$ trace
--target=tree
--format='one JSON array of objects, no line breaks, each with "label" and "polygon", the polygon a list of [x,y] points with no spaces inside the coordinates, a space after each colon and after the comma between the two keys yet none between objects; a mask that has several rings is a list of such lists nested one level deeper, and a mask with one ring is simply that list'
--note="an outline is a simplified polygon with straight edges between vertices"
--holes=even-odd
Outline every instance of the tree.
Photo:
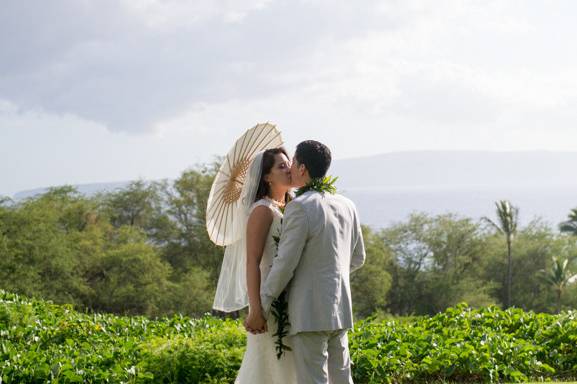
[{"label": "tree", "polygon": [[[539,218],[535,218],[517,231],[513,245],[514,256],[512,262],[512,268],[511,305],[527,310],[541,312],[551,310],[551,304],[555,302],[555,298],[547,283],[541,278],[539,270],[551,268],[551,256],[569,256],[575,253],[577,249],[575,242],[568,236],[561,236],[546,223]],[[504,307],[506,292],[507,255],[502,236],[494,233],[490,228],[485,228],[489,230],[486,234],[486,245],[484,251],[484,258],[485,266],[482,272],[482,279],[496,285],[495,293]]]},{"label": "tree", "polygon": [[175,282],[174,287],[169,294],[172,301],[173,309],[168,311],[168,313],[176,312],[185,314],[191,316],[201,316],[206,313],[211,311],[215,290],[208,271],[198,267],[192,267],[187,272],[180,274],[179,281]]},{"label": "tree", "polygon": [[191,315],[200,315],[210,310],[222,257],[222,248],[214,245],[208,238],[205,227],[205,213],[208,196],[217,166],[213,164],[204,168],[185,171],[171,189],[168,182],[133,182],[124,189],[91,197],[84,196],[71,186],[52,188],[44,194],[13,204],[9,199],[0,199],[0,288],[14,292],[47,299],[60,303],[71,303],[87,309],[134,314],[158,315],[182,312]]},{"label": "tree", "polygon": [[568,285],[576,281],[577,281],[577,274],[573,274],[570,270],[569,267],[571,260],[567,258],[563,258],[553,257],[553,264],[551,270],[542,270],[540,271],[543,275],[544,280],[553,288],[556,294],[556,312],[559,313],[561,308],[561,301],[562,295]]},{"label": "tree", "polygon": [[0,196],[0,208],[8,205],[13,204],[13,200],[10,198],[6,196]]},{"label": "tree", "polygon": [[393,255],[393,261],[388,268],[393,278],[393,283],[389,293],[388,307],[392,313],[404,315],[416,314],[420,315],[437,313],[464,300],[475,307],[495,303],[492,293],[495,285],[480,278],[487,263],[485,256],[486,236],[480,225],[469,218],[463,218],[453,214],[431,216],[424,214],[412,214],[407,221],[383,230],[383,240]]},{"label": "tree", "polygon": [[407,222],[401,223],[385,229],[381,234],[383,240],[392,252],[393,258],[390,269],[393,281],[388,297],[388,306],[391,312],[400,315],[406,315],[427,312],[421,305],[424,301],[421,296],[424,291],[423,285],[424,281],[423,276],[432,255],[427,239],[427,234],[432,224],[432,220],[427,214],[417,213],[411,215]]},{"label": "tree", "polygon": [[83,266],[74,251],[74,242],[71,235],[78,232],[90,217],[87,213],[92,209],[90,202],[81,196],[73,187],[66,187],[51,188],[47,193],[2,210],[1,219],[0,256],[0,287],[18,293],[50,299],[60,303],[71,303],[80,304],[79,298],[82,292],[86,292],[88,288],[79,272]]},{"label": "tree", "polygon": [[577,235],[577,208],[573,208],[568,216],[568,220],[561,223],[560,223],[559,227],[560,231],[574,235]]},{"label": "tree", "polygon": [[442,214],[434,217],[425,238],[431,253],[429,266],[426,276],[426,289],[424,293],[425,301],[430,307],[427,313],[436,313],[444,310],[461,302],[465,302],[476,307],[495,303],[491,294],[494,287],[480,278],[481,272],[486,264],[484,253],[486,241],[481,226],[470,218],[461,217],[455,214]]},{"label": "tree", "polygon": [[159,245],[163,245],[173,237],[174,226],[165,212],[165,202],[162,193],[163,183],[157,182],[152,182],[148,183],[141,180],[132,182],[126,187],[120,190],[100,195],[99,197],[102,201],[102,210],[108,216],[111,223],[116,229],[126,225],[142,229],[147,235],[150,241]]},{"label": "tree", "polygon": [[165,186],[164,192],[166,196],[167,212],[171,220],[175,223],[176,233],[171,243],[165,248],[164,257],[174,268],[185,272],[194,267],[199,267],[209,272],[211,281],[216,285],[224,252],[222,247],[217,246],[209,239],[206,227],[206,210],[209,193],[219,165],[215,162],[206,166],[200,166],[184,171],[181,175],[170,187]]},{"label": "tree", "polygon": [[160,315],[166,306],[165,301],[170,287],[169,278],[172,271],[170,266],[162,260],[153,246],[146,243],[146,238],[141,229],[127,225],[120,228],[116,238],[108,245],[108,249],[97,267],[100,272],[99,277],[92,283],[96,294],[94,309],[123,314],[144,314],[150,316]]},{"label": "tree", "polygon": [[366,317],[378,311],[384,311],[387,304],[387,295],[392,283],[392,277],[388,271],[392,258],[391,251],[377,234],[372,231],[369,227],[363,226],[362,228],[366,254],[367,256],[364,266],[351,275],[351,285],[355,314],[361,317]]},{"label": "tree", "polygon": [[511,306],[512,267],[512,243],[513,239],[516,234],[518,225],[518,215],[519,209],[511,205],[509,201],[505,200],[502,200],[495,203],[497,209],[496,210],[498,220],[495,222],[486,217],[482,219],[497,231],[497,232],[505,237],[507,248],[507,267],[506,290],[506,297],[505,304],[506,308]]}]

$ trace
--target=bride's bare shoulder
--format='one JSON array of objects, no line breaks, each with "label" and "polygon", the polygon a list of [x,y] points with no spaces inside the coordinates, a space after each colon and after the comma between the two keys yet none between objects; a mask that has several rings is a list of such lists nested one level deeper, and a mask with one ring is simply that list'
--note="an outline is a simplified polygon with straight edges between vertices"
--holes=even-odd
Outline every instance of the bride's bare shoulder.
[{"label": "bride's bare shoulder", "polygon": [[256,221],[266,222],[270,223],[272,220],[274,215],[269,205],[265,202],[257,201],[253,206],[249,218],[249,223]]}]

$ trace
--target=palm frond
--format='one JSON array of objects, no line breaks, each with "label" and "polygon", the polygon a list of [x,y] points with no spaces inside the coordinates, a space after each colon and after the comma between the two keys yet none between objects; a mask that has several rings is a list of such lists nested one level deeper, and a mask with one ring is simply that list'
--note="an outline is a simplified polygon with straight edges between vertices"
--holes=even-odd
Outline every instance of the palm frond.
[{"label": "palm frond", "polygon": [[559,229],[561,232],[570,233],[576,235],[577,235],[577,208],[573,208],[570,212],[568,216],[568,220],[564,221],[559,224]]},{"label": "palm frond", "polygon": [[480,218],[487,223],[501,234],[505,234],[509,237],[513,237],[516,234],[518,225],[519,209],[511,204],[508,200],[502,200],[495,202],[497,219],[497,222],[485,217]]},{"label": "palm frond", "polygon": [[495,223],[494,221],[489,218],[484,216],[485,217],[481,217],[481,220],[497,231],[497,232],[502,234],[503,232],[503,231],[500,226]]}]

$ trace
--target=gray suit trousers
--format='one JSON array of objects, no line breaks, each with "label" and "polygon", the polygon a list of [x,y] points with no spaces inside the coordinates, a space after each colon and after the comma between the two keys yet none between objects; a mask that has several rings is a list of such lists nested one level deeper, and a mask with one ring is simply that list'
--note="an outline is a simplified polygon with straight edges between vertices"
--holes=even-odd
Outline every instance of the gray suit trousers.
[{"label": "gray suit trousers", "polygon": [[291,339],[297,374],[298,384],[353,384],[350,366],[350,359],[348,345],[347,329],[341,329],[343,330],[311,332],[300,332],[292,336]]}]

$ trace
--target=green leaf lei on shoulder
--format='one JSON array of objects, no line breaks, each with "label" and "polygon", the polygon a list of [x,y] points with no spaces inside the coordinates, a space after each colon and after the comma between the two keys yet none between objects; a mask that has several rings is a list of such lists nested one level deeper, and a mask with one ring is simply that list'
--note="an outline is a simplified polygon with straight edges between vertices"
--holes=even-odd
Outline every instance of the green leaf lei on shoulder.
[{"label": "green leaf lei on shoulder", "polygon": [[[284,343],[283,340],[288,334],[287,328],[290,324],[288,316],[288,310],[287,293],[285,289],[276,300],[274,300],[271,307],[271,311],[277,323],[277,331],[272,335],[277,338],[275,344],[277,355],[277,359],[281,358],[286,350],[291,350],[291,348]],[[328,193],[332,194],[336,193],[335,183],[339,177],[333,177],[327,176],[322,178],[317,178],[311,179],[309,183],[296,191],[295,196],[297,197],[309,191],[316,191],[322,193],[328,192]],[[277,253],[274,257],[278,256],[278,247],[280,240],[280,234],[273,237],[277,247]],[[284,208],[281,210],[284,215]]]},{"label": "green leaf lei on shoulder", "polygon": [[295,196],[297,197],[309,191],[313,190],[321,193],[326,192],[333,194],[337,192],[336,188],[334,184],[338,179],[338,177],[325,176],[321,178],[314,178],[309,181],[306,185],[296,191]]}]

